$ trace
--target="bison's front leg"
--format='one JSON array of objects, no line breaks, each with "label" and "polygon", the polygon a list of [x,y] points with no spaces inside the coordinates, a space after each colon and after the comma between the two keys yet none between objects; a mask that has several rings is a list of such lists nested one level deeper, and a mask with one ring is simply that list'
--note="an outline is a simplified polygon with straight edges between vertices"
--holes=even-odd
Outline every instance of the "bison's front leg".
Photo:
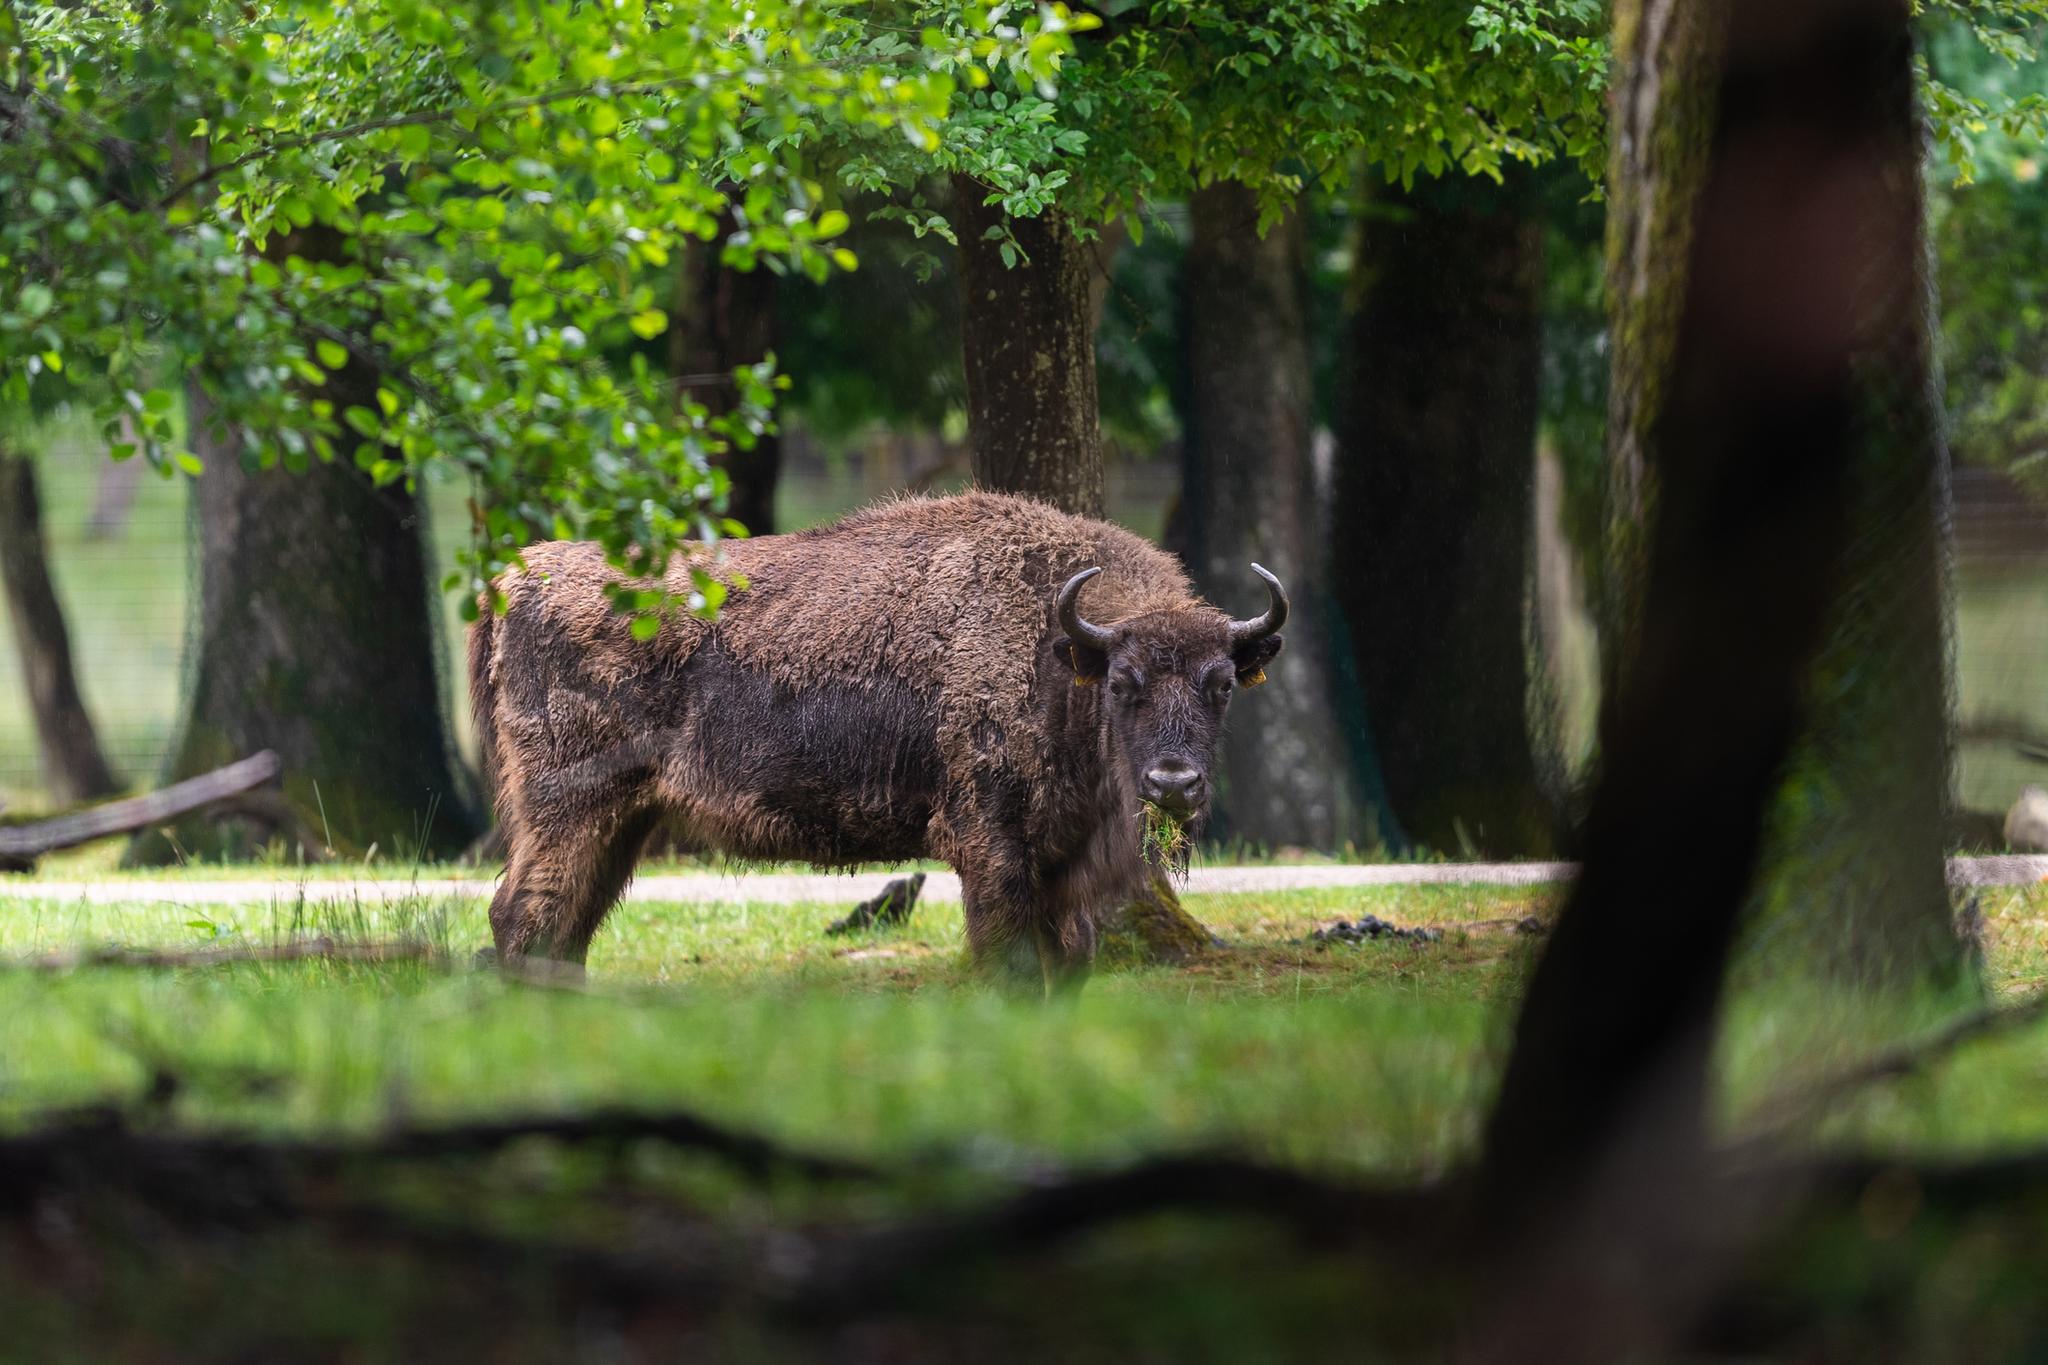
[{"label": "bison's front leg", "polygon": [[1070,993],[1086,982],[1095,947],[1092,919],[1065,915],[1057,897],[1049,898],[1033,882],[1021,853],[1014,861],[993,861],[993,865],[961,867],[966,934],[975,967],[1001,987],[1021,995],[1049,997]]},{"label": "bison's front leg", "polygon": [[1092,917],[1084,913],[1039,922],[1036,928],[1038,957],[1045,993],[1049,998],[1076,994],[1090,977],[1095,953],[1095,931]]}]

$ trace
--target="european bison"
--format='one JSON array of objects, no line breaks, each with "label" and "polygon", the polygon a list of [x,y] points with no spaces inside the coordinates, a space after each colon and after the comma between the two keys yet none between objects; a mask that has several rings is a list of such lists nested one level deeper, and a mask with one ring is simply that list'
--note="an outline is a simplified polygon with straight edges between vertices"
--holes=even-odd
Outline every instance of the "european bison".
[{"label": "european bison", "polygon": [[[1256,682],[1280,648],[1288,601],[1277,579],[1255,566],[1271,597],[1265,614],[1238,622],[1196,598],[1178,562],[1133,533],[1017,497],[975,493],[883,503],[821,530],[727,542],[693,557],[736,586],[714,623],[678,615],[638,642],[603,591],[615,575],[591,543],[537,544],[501,582],[505,612],[472,628],[471,696],[508,846],[508,871],[489,912],[501,963],[539,957],[578,965],[657,822],[671,820],[689,842],[748,860],[801,860],[829,867],[930,856],[951,863],[962,879],[968,940],[978,961],[1054,987],[1083,980],[1095,946],[1094,912],[1134,892],[1146,876],[1140,826],[1145,802],[1195,823],[1207,809],[1212,759],[1233,689]],[[687,590],[689,557],[670,570],[677,590]]]}]

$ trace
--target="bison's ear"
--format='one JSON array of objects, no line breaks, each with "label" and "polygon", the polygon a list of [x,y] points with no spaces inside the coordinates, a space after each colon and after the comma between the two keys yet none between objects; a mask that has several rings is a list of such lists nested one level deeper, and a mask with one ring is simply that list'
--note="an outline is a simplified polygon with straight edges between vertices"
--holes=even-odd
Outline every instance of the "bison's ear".
[{"label": "bison's ear", "polygon": [[1086,685],[1099,682],[1107,671],[1108,657],[1106,653],[1088,645],[1077,643],[1068,635],[1055,636],[1052,646],[1055,656],[1071,670],[1077,685]]},{"label": "bison's ear", "polygon": [[1264,682],[1264,668],[1282,649],[1282,636],[1276,633],[1268,635],[1240,646],[1233,656],[1232,662],[1240,685],[1248,687]]}]

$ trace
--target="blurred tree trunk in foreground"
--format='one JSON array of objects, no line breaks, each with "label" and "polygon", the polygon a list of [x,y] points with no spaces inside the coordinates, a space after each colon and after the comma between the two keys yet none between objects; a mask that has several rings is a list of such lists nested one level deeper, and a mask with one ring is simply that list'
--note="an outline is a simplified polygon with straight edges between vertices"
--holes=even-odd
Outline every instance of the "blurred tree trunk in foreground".
[{"label": "blurred tree trunk in foreground", "polygon": [[[1091,287],[1095,256],[1064,217],[1051,213],[1036,219],[1015,219],[982,202],[987,190],[965,175],[955,177],[953,207],[960,243],[963,308],[963,344],[974,477],[983,488],[1034,495],[1067,511],[1098,518],[1104,514],[1104,477],[1099,427]],[[1002,259],[1004,249],[1023,252],[1012,268]]]},{"label": "blurred tree trunk in foreground", "polygon": [[1544,857],[1557,851],[1559,814],[1543,779],[1531,717],[1529,577],[1533,554],[1535,445],[1541,356],[1542,229],[1532,212],[1526,173],[1515,173],[1506,187],[1457,175],[1373,190],[1357,256],[1365,284],[1354,322],[1345,450],[1337,471],[1333,578],[1342,596],[1389,798],[1408,837],[1444,853]]},{"label": "blurred tree trunk in foreground", "polygon": [[[762,266],[738,271],[721,263],[723,236],[707,241],[693,241],[683,255],[669,327],[669,371],[679,384],[678,400],[700,401],[715,414],[731,409],[734,390],[721,378],[740,366],[761,363],[774,347],[777,275]],[[775,532],[775,500],[781,467],[781,440],[775,432],[759,435],[750,450],[733,445],[717,460],[731,479],[727,514],[756,536]]]},{"label": "blurred tree trunk in foreground", "polygon": [[1263,607],[1263,589],[1248,566],[1258,561],[1282,579],[1292,600],[1284,654],[1257,693],[1234,705],[1224,739],[1216,812],[1218,835],[1262,844],[1335,848],[1360,833],[1362,805],[1334,716],[1331,649],[1325,621],[1325,538],[1314,503],[1311,463],[1311,375],[1303,310],[1305,243],[1301,213],[1293,212],[1261,236],[1256,195],[1239,183],[1219,182],[1197,191],[1190,201],[1192,231],[1181,284],[1189,389],[1184,455],[1183,506],[1192,575],[1205,598],[1244,617]]},{"label": "blurred tree trunk in foreground", "polygon": [[[964,356],[969,398],[969,439],[975,483],[986,489],[1034,496],[1071,513],[1097,517],[1104,515],[1104,467],[1100,436],[1090,282],[1095,256],[1062,218],[1012,219],[979,202],[986,191],[965,176],[954,180],[954,214],[961,243]],[[1149,961],[1177,961],[1212,944],[1214,936],[1180,906],[1170,880],[1156,875],[1139,901],[1103,918],[1099,926],[1107,940],[1127,939]],[[1008,269],[987,229],[1005,224],[1031,257]]]},{"label": "blurred tree trunk in foreground", "polygon": [[[1695,195],[1687,283],[1669,346],[1671,365],[1640,449],[1659,486],[1629,664],[1603,718],[1604,769],[1584,833],[1586,863],[1526,994],[1487,1140],[1475,1208],[1501,1228],[1514,1287],[1502,1309],[1499,1358],[1609,1359],[1644,1345],[1614,1338],[1671,1312],[1648,1297],[1686,1293],[1671,1286],[1742,1230],[1699,1196],[1710,1106],[1709,1063],[1723,982],[1782,779],[1810,705],[1813,662],[1863,584],[1841,572],[1861,557],[1859,487],[1887,434],[1869,425],[1868,355],[1919,318],[1918,140],[1907,116],[1911,50],[1906,5],[1888,0],[1845,0],[1791,12],[1766,0],[1735,0],[1723,75],[1701,66],[1719,93]],[[1641,50],[1624,43],[1619,102],[1660,83]],[[1625,133],[1615,140],[1616,183],[1641,172]],[[1869,838],[1892,837],[1885,811],[1859,808]]]},{"label": "blurred tree trunk in foreground", "polygon": [[72,804],[116,793],[122,789],[104,755],[75,678],[68,631],[49,573],[34,464],[28,457],[0,449],[0,569],[36,732],[45,788],[53,803]]},{"label": "blurred tree trunk in foreground", "polygon": [[[158,863],[186,854],[245,855],[276,833],[292,840],[311,835],[339,850],[359,855],[373,843],[390,856],[451,856],[468,846],[480,827],[456,772],[442,714],[433,602],[423,546],[423,508],[402,485],[379,488],[350,462],[314,463],[302,471],[256,468],[233,433],[219,430],[206,394],[188,385],[188,439],[206,467],[194,485],[194,532],[200,537],[200,580],[183,718],[165,780],[188,778],[267,747],[284,760],[284,796],[299,827],[284,830],[193,818],[137,837],[128,854],[133,862]],[[376,403],[377,374],[358,358],[330,376],[322,393],[339,408]],[[294,236],[276,247],[309,255],[320,247]]]},{"label": "blurred tree trunk in foreground", "polygon": [[[1858,303],[1871,317],[1855,357],[1859,429],[1849,491],[1850,540],[1825,640],[1808,679],[1807,718],[1774,811],[1758,920],[1759,944],[1774,957],[1857,981],[1890,981],[1952,971],[1962,963],[1942,867],[1952,776],[1948,605],[1948,464],[1933,371],[1931,314],[1917,161],[1889,167],[1887,187],[1910,222],[1915,248],[1898,275],[1866,275]],[[1657,432],[1667,422],[1681,282],[1670,263],[1684,259],[1686,214],[1699,191],[1712,112],[1711,75],[1722,42],[1711,6],[1665,11],[1624,2],[1617,15],[1618,72],[1608,245],[1615,361],[1610,410],[1610,493],[1602,652],[1609,697],[1624,686],[1643,627],[1644,529],[1657,517],[1666,479]],[[1880,97],[1892,137],[1916,143],[1920,133],[1908,48],[1899,52]]]}]

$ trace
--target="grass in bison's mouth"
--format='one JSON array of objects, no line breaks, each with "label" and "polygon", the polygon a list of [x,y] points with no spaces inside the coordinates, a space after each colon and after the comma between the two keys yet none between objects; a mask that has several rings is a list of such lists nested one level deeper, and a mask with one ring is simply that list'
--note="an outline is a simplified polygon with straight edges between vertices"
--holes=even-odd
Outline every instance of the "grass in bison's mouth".
[{"label": "grass in bison's mouth", "polygon": [[1182,866],[1191,847],[1189,828],[1192,821],[1148,802],[1141,806],[1141,848],[1148,861],[1159,866]]}]

